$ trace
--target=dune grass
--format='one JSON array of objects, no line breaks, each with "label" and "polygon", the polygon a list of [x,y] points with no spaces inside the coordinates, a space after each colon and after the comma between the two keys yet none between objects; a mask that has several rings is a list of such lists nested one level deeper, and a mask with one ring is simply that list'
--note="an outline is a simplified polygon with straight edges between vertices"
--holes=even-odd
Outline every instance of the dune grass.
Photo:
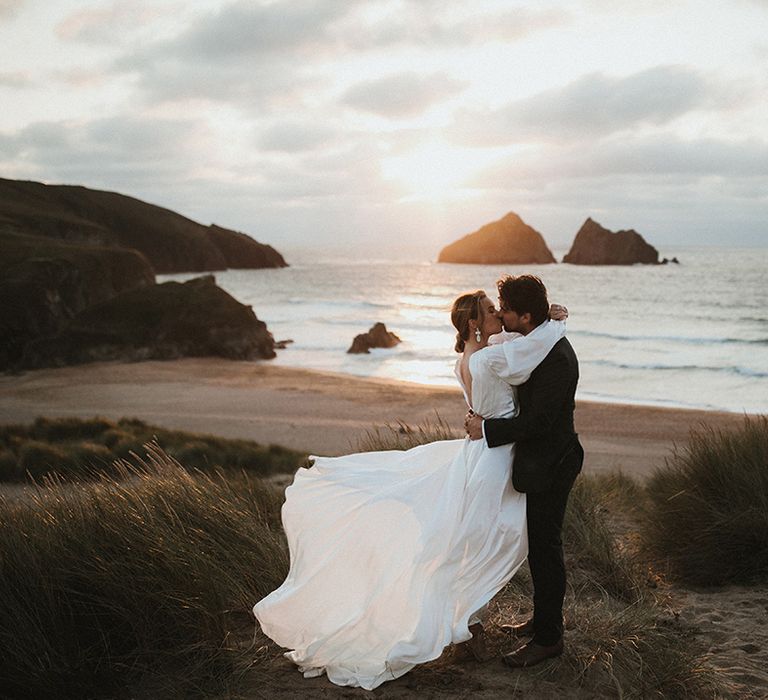
[{"label": "dune grass", "polygon": [[360,452],[394,450],[407,450],[422,444],[437,441],[463,438],[464,435],[456,430],[435,411],[435,417],[415,426],[411,426],[401,421],[383,426],[379,426],[367,431],[363,437],[357,441],[356,450]]},{"label": "dune grass", "polygon": [[[616,520],[628,517],[641,519],[645,506],[645,491],[641,484],[620,473],[578,477],[571,494],[565,520],[563,537],[569,578],[565,614],[568,629],[566,653],[558,663],[545,664],[524,676],[519,687],[523,693],[537,694],[544,682],[552,697],[579,694],[592,697],[654,698],[716,697],[717,687],[713,674],[704,667],[704,651],[671,616],[646,584],[644,566],[635,551],[614,534]],[[438,415],[435,420],[414,428],[402,424],[370,432],[358,447],[371,450],[405,449],[436,440],[458,437]],[[514,577],[495,604],[489,626],[492,630],[502,623],[523,619],[530,614],[532,589],[529,574],[524,569]],[[490,643],[494,653],[511,651],[509,640],[497,633]]]},{"label": "dune grass", "polygon": [[649,550],[667,561],[674,572],[687,582],[703,585],[768,582],[768,416],[745,417],[741,428],[729,431],[721,431],[705,426],[692,430],[687,445],[675,448],[671,458],[652,477],[647,488],[650,504],[648,516],[644,521],[643,536]]},{"label": "dune grass", "polygon": [[164,429],[133,418],[125,418],[115,421],[97,417],[90,419],[68,418],[39,418],[30,425],[0,425],[0,481],[21,481],[40,478],[54,472],[68,477],[95,478],[104,473],[119,474],[113,467],[114,460],[133,460],[132,454],[143,452],[143,444],[155,440],[170,455],[189,468],[205,470],[245,470],[261,476],[277,473],[292,473],[305,458],[304,454],[276,445],[263,445],[251,441],[226,439],[207,435]]},{"label": "dune grass", "polygon": [[83,485],[48,479],[30,498],[0,502],[0,697],[82,698],[105,694],[149,678],[163,678],[159,696],[228,681],[243,653],[233,629],[244,628],[253,635],[252,603],[283,582],[289,559],[278,519],[283,494],[269,485],[241,474],[233,480],[188,471],[153,445],[139,467],[122,462],[121,474]]},{"label": "dune grass", "polygon": [[[186,468],[153,445],[146,459],[130,464],[123,461],[95,481],[70,483],[58,477],[45,479],[28,499],[0,500],[0,696],[77,698],[122,693],[137,697],[178,697],[257,690],[273,687],[280,650],[261,636],[254,637],[251,605],[282,582],[289,563],[279,519],[282,494],[269,484],[242,472],[204,473]],[[567,646],[564,657],[516,677],[519,691],[534,695],[543,689],[562,695],[621,697],[716,697],[717,691],[712,675],[704,669],[699,645],[648,590],[634,551],[615,535],[616,520],[645,507],[643,487],[624,476],[578,478],[569,504],[564,531],[569,580],[566,600]],[[498,625],[529,613],[531,604],[530,577],[522,570],[492,604],[491,645],[496,654],[511,650],[512,642],[497,631]],[[371,432],[366,438],[368,450],[407,447],[456,435],[438,418],[414,429],[404,425]],[[59,423],[39,426],[38,437],[71,437],[78,426]],[[417,687],[430,673],[429,666],[416,668],[405,682]],[[74,436],[83,441],[92,435],[79,432]],[[297,693],[303,679],[296,673]]]}]

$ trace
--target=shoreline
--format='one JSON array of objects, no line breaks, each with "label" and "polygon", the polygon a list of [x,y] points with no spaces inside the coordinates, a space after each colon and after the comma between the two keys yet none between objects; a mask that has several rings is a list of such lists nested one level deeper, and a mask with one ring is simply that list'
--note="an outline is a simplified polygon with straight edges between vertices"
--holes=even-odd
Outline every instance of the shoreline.
[{"label": "shoreline", "polygon": [[[256,362],[232,361],[219,358],[188,358],[179,360],[132,363],[111,362],[29,371],[18,375],[0,375],[0,423],[29,423],[37,417],[135,417],[162,427],[279,444],[310,453],[336,455],[356,450],[357,441],[376,426],[395,425],[400,421],[413,426],[435,420],[437,414],[461,434],[465,407],[460,388],[423,385],[386,378],[370,378]],[[743,413],[585,401],[577,401],[576,426],[586,451],[585,473],[619,470],[645,479],[671,455],[672,447],[687,442],[690,429],[704,423],[720,430],[743,423]]]}]

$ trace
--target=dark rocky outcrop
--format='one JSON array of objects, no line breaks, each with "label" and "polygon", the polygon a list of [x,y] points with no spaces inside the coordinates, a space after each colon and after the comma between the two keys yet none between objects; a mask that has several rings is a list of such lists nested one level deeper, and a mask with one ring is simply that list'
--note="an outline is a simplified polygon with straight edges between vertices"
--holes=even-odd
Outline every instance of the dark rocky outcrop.
[{"label": "dark rocky outcrop", "polygon": [[67,244],[43,238],[0,233],[0,369],[11,367],[19,362],[26,344],[37,337],[56,334],[74,317],[89,307],[110,299],[123,292],[153,285],[155,280],[153,270],[144,256],[135,250]]},{"label": "dark rocky outcrop", "polygon": [[22,368],[57,366],[105,360],[130,360],[169,359],[192,356],[217,356],[242,360],[274,357],[274,339],[262,321],[258,320],[251,308],[238,302],[216,284],[212,275],[182,283],[170,282],[125,292],[108,301],[87,309],[79,314],[58,334],[27,343],[20,364]]},{"label": "dark rocky outcrop", "polygon": [[481,264],[541,264],[557,262],[540,233],[523,222],[519,216],[511,212],[500,220],[487,224],[476,231],[467,235],[442,249],[437,262]]},{"label": "dark rocky outcrop", "polygon": [[604,228],[588,217],[577,233],[571,248],[562,261],[566,263],[588,265],[612,265],[659,264],[658,250],[646,242],[640,234],[633,230],[622,230],[614,232]]},{"label": "dark rocky outcrop", "polygon": [[43,237],[83,245],[118,247],[138,250],[147,258],[157,273],[212,271],[230,268],[262,268],[287,266],[285,260],[273,247],[261,244],[244,234],[213,225],[205,226],[169,210],[118,193],[95,190],[79,186],[49,185],[35,182],[0,179],[0,231]]},{"label": "dark rocky outcrop", "polygon": [[387,330],[385,324],[378,322],[371,327],[367,333],[357,335],[354,339],[347,353],[358,354],[369,353],[371,348],[391,348],[401,342],[401,339],[395,334]]},{"label": "dark rocky outcrop", "polygon": [[245,268],[249,269],[286,267],[287,264],[281,254],[271,246],[259,243],[246,234],[234,231],[213,224],[206,229],[206,234],[209,240],[216,246],[223,256],[226,268]]},{"label": "dark rocky outcrop", "polygon": [[281,255],[270,246],[259,244],[247,235],[216,226],[204,226],[170,211],[120,194],[70,186],[50,186],[39,183],[0,179],[0,370],[78,363],[101,359],[169,358],[193,355],[217,355],[241,359],[274,357],[274,340],[250,308],[239,304],[210,280],[187,285],[155,285],[155,273],[287,266]]}]

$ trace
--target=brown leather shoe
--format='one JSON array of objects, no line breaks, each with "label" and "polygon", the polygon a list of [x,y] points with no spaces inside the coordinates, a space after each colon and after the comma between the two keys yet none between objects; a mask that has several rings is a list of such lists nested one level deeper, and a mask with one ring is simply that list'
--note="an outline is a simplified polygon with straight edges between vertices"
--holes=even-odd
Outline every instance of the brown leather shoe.
[{"label": "brown leather shoe", "polygon": [[534,634],[533,618],[531,618],[522,623],[501,625],[501,631],[513,637],[519,638],[520,637],[532,637]]},{"label": "brown leather shoe", "polygon": [[523,668],[535,665],[551,658],[561,655],[564,649],[564,644],[562,638],[555,645],[547,646],[540,645],[530,641],[519,649],[503,656],[502,660],[504,664],[511,668]]}]

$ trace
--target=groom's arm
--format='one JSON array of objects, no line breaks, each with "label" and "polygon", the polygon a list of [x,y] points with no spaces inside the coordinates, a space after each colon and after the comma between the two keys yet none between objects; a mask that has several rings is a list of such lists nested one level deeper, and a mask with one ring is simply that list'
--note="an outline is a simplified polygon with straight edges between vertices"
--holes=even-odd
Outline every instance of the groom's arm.
[{"label": "groom's arm", "polygon": [[483,433],[489,447],[545,436],[549,433],[565,402],[569,400],[569,365],[567,357],[559,352],[551,355],[542,363],[530,388],[530,396],[522,413],[514,418],[485,419],[483,423]]}]

